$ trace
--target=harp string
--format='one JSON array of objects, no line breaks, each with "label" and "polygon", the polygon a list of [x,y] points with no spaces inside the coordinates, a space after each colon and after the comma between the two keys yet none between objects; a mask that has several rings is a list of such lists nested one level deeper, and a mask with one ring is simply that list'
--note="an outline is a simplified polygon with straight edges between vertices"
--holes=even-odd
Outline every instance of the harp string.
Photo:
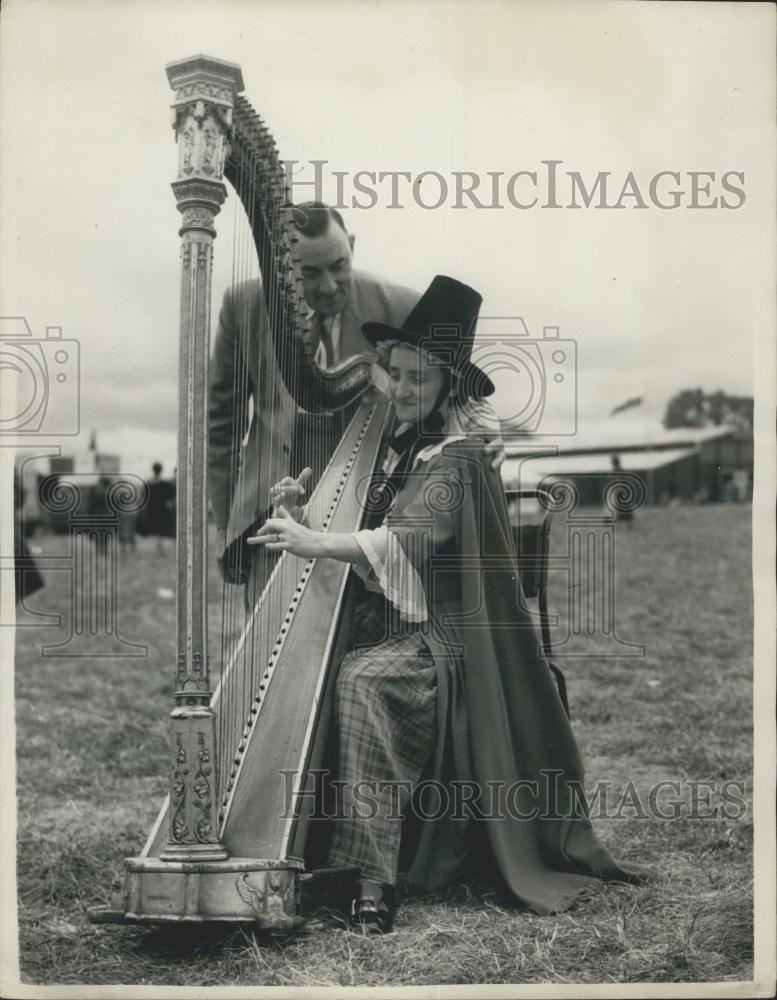
[{"label": "harp string", "polygon": [[[219,717],[220,800],[225,797],[225,778],[228,773],[248,689],[251,684],[252,650],[235,646],[235,638],[241,628],[242,605],[239,588],[223,582],[223,601],[221,666],[222,686]],[[252,251],[249,226],[238,209],[234,214],[231,286],[236,290],[232,302],[236,332],[246,331],[250,337],[250,327],[252,304],[244,289],[252,270]],[[239,335],[233,341],[232,371],[233,375],[232,402],[235,425],[230,460],[230,483],[238,483],[241,446],[247,432],[244,420],[249,398],[249,379],[250,349],[246,359]],[[242,149],[240,153],[239,185],[236,192],[242,204],[250,211],[255,197],[251,189],[253,172],[248,153]],[[243,555],[237,546],[228,555],[228,579],[237,578],[246,568],[243,564]],[[225,666],[236,655],[240,661],[231,675],[225,674]],[[231,503],[243,506],[245,496],[235,495]]]},{"label": "harp string", "polygon": [[[240,588],[224,582],[222,592],[221,675],[219,743],[219,759],[222,763],[219,779],[220,799],[224,802],[228,775],[243,733],[248,708],[255,700],[262,674],[269,658],[272,633],[251,628],[241,646],[237,641],[245,625],[244,599]],[[241,290],[255,273],[254,234],[248,222],[260,211],[265,217],[264,233],[280,232],[282,205],[276,193],[262,205],[258,201],[257,178],[267,185],[267,171],[261,157],[245,145],[240,148],[237,193],[246,213],[235,212],[233,225],[232,286]],[[239,336],[234,339],[233,376],[232,388],[234,412],[241,416],[247,412],[252,388],[260,398],[274,390],[273,381],[278,378],[268,345],[249,344],[249,337],[258,335],[257,325],[259,304],[243,293],[233,301],[238,329],[246,332],[245,357]],[[271,329],[283,320],[280,283],[263,274],[267,319]],[[289,569],[283,564],[280,583],[269,596],[271,618],[277,622],[281,619],[283,594],[287,592]],[[238,578],[249,570],[242,547],[234,546],[229,553],[228,579]],[[276,555],[258,547],[252,554],[259,564],[257,576],[265,580]],[[269,245],[265,235],[263,249],[276,257],[276,273],[282,281],[290,265],[277,246]],[[231,483],[239,482],[240,449],[234,446],[230,458]],[[249,366],[257,348],[263,364],[258,367],[258,383],[252,387]],[[278,416],[273,408],[269,413],[268,439],[275,441]],[[232,502],[243,508],[246,500],[245,491],[249,486],[242,476],[242,495],[234,496]],[[269,443],[261,440],[258,444],[260,461]],[[244,437],[247,430],[241,421],[236,439]],[[285,337],[281,342],[281,351],[288,351]],[[232,661],[232,670],[228,675],[224,668]],[[270,498],[260,498],[260,507]],[[305,441],[303,451],[309,450]]]},{"label": "harp string", "polygon": [[[343,376],[319,372],[301,338],[308,328],[307,310],[302,293],[295,231],[289,224],[287,179],[266,126],[241,97],[235,106],[235,134],[226,175],[245,211],[233,213],[232,253],[233,319],[237,327],[234,342],[232,397],[235,431],[229,455],[230,480],[241,493],[231,497],[231,506],[246,512],[246,491],[257,488],[240,468],[242,444],[252,421],[243,422],[252,394],[259,400],[266,438],[249,444],[258,450],[259,463],[277,468],[279,456],[273,454],[287,421],[267,402],[281,394],[289,405],[314,412],[336,409],[359,396],[366,377],[351,370]],[[242,588],[224,581],[221,598],[220,686],[217,700],[219,800],[224,808],[252,719],[252,712],[266,685],[268,669],[282,623],[298,583],[302,561],[255,547],[247,558],[240,544],[228,548],[226,578],[236,579],[247,574],[251,557],[256,561],[259,581],[268,581],[272,569],[272,585],[266,588],[262,602],[246,615]],[[297,476],[306,465],[318,468],[323,435],[316,430],[316,418],[295,422],[296,440],[287,440],[292,475]],[[320,526],[333,498],[322,495],[309,498],[312,524]],[[258,272],[263,286],[264,306],[246,294],[246,282]],[[257,510],[267,514],[271,498],[260,496]],[[268,325],[258,323],[263,308]],[[250,342],[261,336],[269,337],[266,343]]]}]

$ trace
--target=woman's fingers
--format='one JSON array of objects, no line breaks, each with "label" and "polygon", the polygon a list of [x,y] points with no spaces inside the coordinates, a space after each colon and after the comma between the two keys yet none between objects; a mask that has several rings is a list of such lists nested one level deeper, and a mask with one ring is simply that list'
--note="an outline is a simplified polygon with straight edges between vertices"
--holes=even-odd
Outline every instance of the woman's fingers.
[{"label": "woman's fingers", "polygon": [[[284,547],[285,543],[281,539],[281,533],[286,525],[286,521],[282,515],[268,519],[258,531],[256,535],[247,539],[247,543],[251,545],[265,545],[269,550],[273,550]],[[286,513],[282,507],[276,512],[277,514]]]},{"label": "woman's fingers", "polygon": [[285,477],[271,487],[271,495],[280,493],[288,495],[303,495],[306,491],[305,486],[312,474],[312,468],[305,468],[297,480],[289,476]]},{"label": "woman's fingers", "polygon": [[264,538],[253,537],[246,540],[248,545],[262,545],[266,550],[273,551],[285,551],[288,547],[288,543],[278,541],[268,537]]},{"label": "woman's fingers", "polygon": [[247,541],[257,543],[257,539],[263,543],[266,541],[277,541],[279,536],[289,528],[297,523],[290,512],[282,505],[277,507],[273,517],[267,519],[264,523],[258,530],[254,538],[249,538]]},{"label": "woman's fingers", "polygon": [[283,520],[277,516],[270,518],[268,518],[257,532],[257,536],[261,537],[270,534],[277,534],[284,526]]}]

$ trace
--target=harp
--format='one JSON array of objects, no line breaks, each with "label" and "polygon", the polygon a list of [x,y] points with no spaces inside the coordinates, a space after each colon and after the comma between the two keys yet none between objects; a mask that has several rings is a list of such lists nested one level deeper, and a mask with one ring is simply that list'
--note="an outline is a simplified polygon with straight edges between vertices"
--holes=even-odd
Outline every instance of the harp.
[{"label": "harp", "polygon": [[[327,740],[327,689],[348,582],[347,564],[300,559],[285,553],[275,564],[264,591],[235,642],[223,647],[220,679],[212,691],[207,628],[207,390],[214,221],[227,194],[225,178],[243,203],[256,247],[275,358],[288,394],[309,413],[356,405],[369,381],[369,358],[352,358],[328,372],[317,369],[304,336],[307,313],[287,213],[286,177],[268,128],[240,94],[244,86],[238,65],[198,55],[167,66],[167,76],[174,91],[173,122],[179,149],[179,175],[172,185],[181,219],[177,570],[177,660],[170,728],[170,793],[139,856],[126,859],[123,892],[112,907],[93,907],[91,919],[106,922],[251,921],[268,928],[292,928],[298,919],[299,883],[307,876],[304,854],[307,820],[306,776],[321,758]],[[359,526],[362,509],[360,486],[372,475],[387,418],[385,404],[360,404],[308,502],[312,527],[350,532]]]}]

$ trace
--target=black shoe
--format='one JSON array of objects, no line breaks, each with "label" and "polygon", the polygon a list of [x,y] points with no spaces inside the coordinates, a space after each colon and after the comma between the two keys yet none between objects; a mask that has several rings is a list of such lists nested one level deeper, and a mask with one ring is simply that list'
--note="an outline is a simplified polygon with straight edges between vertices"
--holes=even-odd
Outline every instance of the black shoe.
[{"label": "black shoe", "polygon": [[352,900],[349,923],[350,929],[359,930],[365,935],[390,933],[393,929],[394,917],[397,909],[395,888],[390,885],[368,880],[362,880],[357,883],[356,890]]}]

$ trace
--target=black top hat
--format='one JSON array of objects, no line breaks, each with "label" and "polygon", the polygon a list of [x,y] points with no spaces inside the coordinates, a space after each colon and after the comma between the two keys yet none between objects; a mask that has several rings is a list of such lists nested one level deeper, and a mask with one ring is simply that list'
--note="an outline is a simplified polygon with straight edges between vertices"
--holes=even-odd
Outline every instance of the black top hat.
[{"label": "black top hat", "polygon": [[481,295],[470,287],[448,276],[437,275],[400,328],[377,322],[365,322],[361,328],[365,338],[373,345],[385,340],[395,340],[426,351],[438,358],[456,374],[460,380],[457,392],[465,397],[480,398],[493,394],[495,387],[488,375],[470,360],[475,328],[482,299]]}]

